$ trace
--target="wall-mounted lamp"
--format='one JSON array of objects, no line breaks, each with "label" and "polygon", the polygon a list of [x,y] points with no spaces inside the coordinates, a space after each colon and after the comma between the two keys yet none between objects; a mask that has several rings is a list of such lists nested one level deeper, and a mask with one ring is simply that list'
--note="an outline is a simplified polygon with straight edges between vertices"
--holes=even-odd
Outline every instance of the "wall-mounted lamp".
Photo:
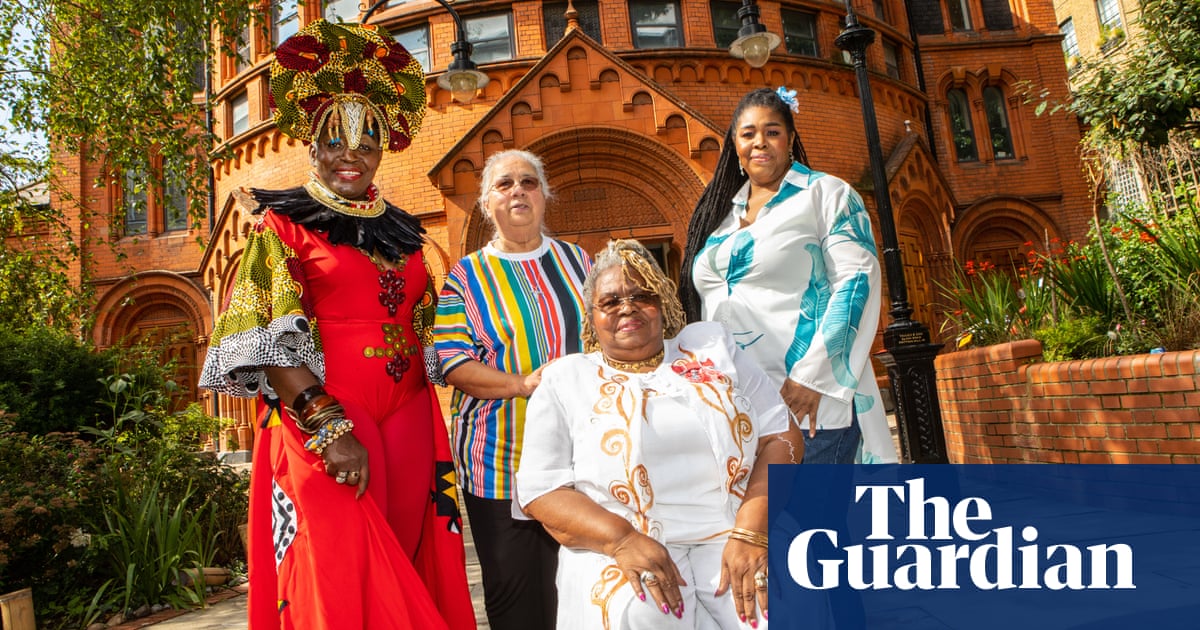
[{"label": "wall-mounted lamp", "polygon": [[[464,104],[470,103],[475,97],[477,91],[487,85],[490,80],[487,75],[477,70],[477,66],[470,58],[473,46],[468,39],[461,18],[454,8],[444,0],[434,0],[451,14],[456,26],[456,40],[450,45],[453,58],[446,71],[438,78],[437,83],[441,88],[450,91],[453,99]],[[362,15],[361,22],[365,24],[373,13],[388,0],[379,0]]]},{"label": "wall-mounted lamp", "polygon": [[738,32],[738,38],[730,45],[730,52],[736,58],[742,58],[752,67],[757,68],[762,67],[767,61],[772,50],[778,46],[782,41],[780,37],[770,32],[758,21],[759,11],[755,0],[742,0],[742,5],[736,13],[742,24]]}]

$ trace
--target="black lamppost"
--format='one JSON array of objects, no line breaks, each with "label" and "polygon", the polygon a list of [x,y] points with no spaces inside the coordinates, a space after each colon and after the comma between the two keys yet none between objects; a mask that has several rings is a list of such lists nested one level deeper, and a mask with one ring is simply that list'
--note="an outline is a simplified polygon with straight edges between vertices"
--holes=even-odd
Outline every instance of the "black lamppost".
[{"label": "black lamppost", "polygon": [[907,296],[903,267],[894,220],[866,61],[866,48],[875,40],[875,32],[860,25],[849,0],[845,0],[847,10],[846,27],[835,41],[837,46],[851,54],[856,74],[878,215],[882,234],[884,266],[891,302],[891,321],[884,331],[885,352],[879,356],[888,369],[894,400],[903,458],[913,463],[948,463],[945,441],[936,387],[934,359],[943,344],[931,343],[928,327],[911,318],[912,311]]},{"label": "black lamppost", "polygon": [[[453,99],[465,104],[473,100],[478,89],[485,87],[489,82],[487,75],[477,70],[477,66],[470,58],[473,47],[468,38],[461,18],[454,8],[444,0],[434,0],[451,14],[456,26],[456,38],[451,47],[453,58],[446,71],[437,81],[440,88],[451,91]],[[387,0],[378,0],[361,16],[361,22],[365,24],[377,9],[386,4]]]}]

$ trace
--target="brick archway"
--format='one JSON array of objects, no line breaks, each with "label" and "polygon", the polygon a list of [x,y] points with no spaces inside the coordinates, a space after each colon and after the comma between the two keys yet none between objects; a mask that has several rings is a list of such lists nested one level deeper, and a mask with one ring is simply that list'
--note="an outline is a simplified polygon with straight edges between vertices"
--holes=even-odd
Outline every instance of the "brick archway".
[{"label": "brick archway", "polygon": [[977,262],[988,261],[1005,270],[1023,264],[1025,244],[1031,242],[1035,249],[1044,249],[1044,242],[1061,238],[1062,234],[1054,220],[1039,207],[1025,200],[1010,198],[995,198],[975,204],[961,213],[953,231],[954,257],[961,263],[971,259]]},{"label": "brick archway", "polygon": [[158,349],[162,363],[174,362],[176,366],[174,377],[180,388],[177,402],[184,403],[199,399],[197,387],[200,360],[206,347],[205,337],[212,325],[211,310],[206,296],[198,285],[183,275],[170,272],[148,272],[127,278],[111,287],[98,301],[94,341],[100,347],[146,343]]},{"label": "brick archway", "polygon": [[[665,243],[670,251],[679,252],[686,237],[687,221],[705,185],[696,170],[673,149],[652,139],[623,129],[604,127],[589,127],[560,131],[543,137],[526,147],[543,158],[555,197],[547,209],[546,225],[555,235],[580,244],[589,252],[598,251],[611,238],[636,238],[652,243]],[[478,250],[491,235],[490,227],[477,212],[470,215],[466,241],[466,251]]]}]

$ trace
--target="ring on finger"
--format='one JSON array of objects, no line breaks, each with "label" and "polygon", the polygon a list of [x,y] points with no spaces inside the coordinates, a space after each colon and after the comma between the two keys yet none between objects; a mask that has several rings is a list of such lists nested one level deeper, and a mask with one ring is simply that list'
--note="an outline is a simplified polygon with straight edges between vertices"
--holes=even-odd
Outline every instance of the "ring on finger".
[{"label": "ring on finger", "polygon": [[639,575],[642,582],[647,586],[653,586],[658,584],[658,578],[653,572],[648,570],[643,570]]},{"label": "ring on finger", "polygon": [[336,483],[343,484],[347,481],[348,473],[344,471],[340,471],[342,472],[338,472],[335,479]]},{"label": "ring on finger", "polygon": [[754,580],[757,590],[766,590],[768,587],[768,577],[765,572],[759,571],[754,574]]}]

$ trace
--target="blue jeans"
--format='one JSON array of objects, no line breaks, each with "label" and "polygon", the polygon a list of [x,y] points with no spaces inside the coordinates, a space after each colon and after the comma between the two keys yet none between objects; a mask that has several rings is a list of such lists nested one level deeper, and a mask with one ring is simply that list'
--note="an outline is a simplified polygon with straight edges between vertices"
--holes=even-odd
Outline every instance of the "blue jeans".
[{"label": "blue jeans", "polygon": [[834,429],[818,430],[815,437],[810,438],[808,430],[803,430],[805,447],[802,463],[807,464],[853,464],[858,448],[861,436],[861,430],[856,411],[852,410],[852,421],[849,427],[841,429]]}]

